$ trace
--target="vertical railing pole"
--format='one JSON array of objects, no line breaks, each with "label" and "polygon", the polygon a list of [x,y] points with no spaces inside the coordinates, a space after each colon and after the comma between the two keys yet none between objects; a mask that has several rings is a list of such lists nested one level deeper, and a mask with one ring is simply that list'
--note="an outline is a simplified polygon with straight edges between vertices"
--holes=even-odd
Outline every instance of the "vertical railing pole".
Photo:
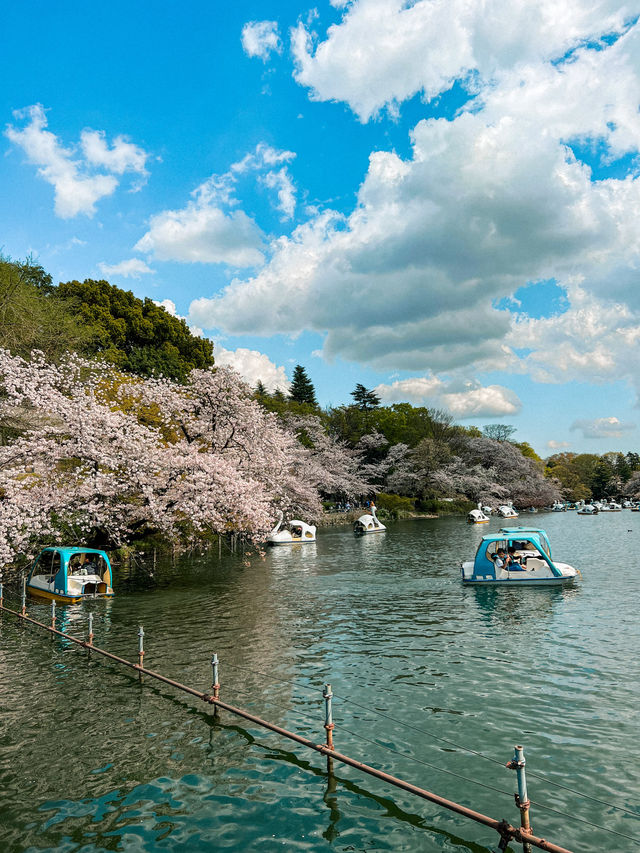
[{"label": "vertical railing pole", "polygon": [[91,647],[93,644],[94,633],[93,630],[93,614],[91,611],[88,618],[88,658],[91,659]]},{"label": "vertical railing pole", "polygon": [[[55,599],[52,599],[51,604],[51,628],[55,630],[56,628],[56,603]],[[52,632],[51,637],[52,641],[55,639],[55,635]]]},{"label": "vertical railing pole", "polygon": [[[521,819],[521,828],[531,834],[530,816],[529,812],[530,806],[527,789],[525,767],[526,763],[522,746],[516,745],[514,748],[514,758],[506,765],[510,769],[515,769],[517,774],[518,793],[515,796],[516,803],[520,811]],[[523,842],[523,853],[531,853],[531,845],[527,842]]]},{"label": "vertical railing pole", "polygon": [[[333,695],[330,684],[325,684],[323,691],[323,697],[325,700],[325,722],[324,726],[326,733],[326,746],[330,749],[334,749],[333,740],[333,733],[334,725],[332,717],[332,701]],[[327,755],[327,773],[333,774],[333,758]]]},{"label": "vertical railing pole", "polygon": [[22,599],[21,614],[24,617],[26,614],[26,577],[23,577],[22,595]]},{"label": "vertical railing pole", "polygon": [[218,655],[215,653],[213,653],[211,661],[212,671],[212,683],[211,692],[214,698],[219,698],[220,683],[219,682],[219,664]]},{"label": "vertical railing pole", "polygon": [[[213,653],[211,658],[212,674],[212,680],[211,693],[212,697],[216,699],[219,698],[220,687],[219,676],[219,661],[217,653]],[[214,704],[214,709],[213,714],[214,720],[217,720],[219,716],[219,710],[218,706]]]},{"label": "vertical railing pole", "polygon": [[[139,640],[138,661],[138,665],[141,670],[143,666],[144,656],[144,631],[143,626],[140,625],[138,635]],[[143,680],[143,674],[139,670],[139,681],[142,682]]]},{"label": "vertical railing pole", "polygon": [[1,581],[0,583],[0,609],[4,608],[3,607],[3,585]]}]

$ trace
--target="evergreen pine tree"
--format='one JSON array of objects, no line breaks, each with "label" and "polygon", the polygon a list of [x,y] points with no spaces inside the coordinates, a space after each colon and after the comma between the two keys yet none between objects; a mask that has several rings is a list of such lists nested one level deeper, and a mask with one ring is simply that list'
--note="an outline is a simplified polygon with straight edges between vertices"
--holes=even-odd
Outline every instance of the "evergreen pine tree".
[{"label": "evergreen pine tree", "polygon": [[372,390],[368,390],[363,384],[357,383],[355,390],[351,394],[355,402],[362,411],[366,411],[370,409],[377,408],[380,404],[380,397]]},{"label": "evergreen pine tree", "polygon": [[289,399],[299,403],[305,403],[315,407],[318,405],[313,384],[307,375],[304,367],[298,364],[294,370],[293,377],[289,393]]}]

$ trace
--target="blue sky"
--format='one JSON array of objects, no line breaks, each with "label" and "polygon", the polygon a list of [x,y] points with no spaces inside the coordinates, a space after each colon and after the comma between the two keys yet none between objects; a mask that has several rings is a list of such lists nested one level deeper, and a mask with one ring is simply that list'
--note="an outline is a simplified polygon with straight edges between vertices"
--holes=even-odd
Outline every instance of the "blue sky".
[{"label": "blue sky", "polygon": [[18,259],[32,253],[57,280],[104,278],[164,304],[214,340],[218,362],[231,364],[251,382],[284,386],[297,362],[306,366],[322,404],[345,404],[357,382],[376,389],[386,403],[403,401],[449,409],[461,424],[509,423],[544,456],[559,450],[599,452],[640,448],[638,429],[640,190],[638,182],[640,133],[640,3],[496,0],[489,7],[478,0],[324,0],[313,7],[300,2],[170,3],[49,4],[25,1],[5,8],[0,68],[0,207],[2,252]]}]

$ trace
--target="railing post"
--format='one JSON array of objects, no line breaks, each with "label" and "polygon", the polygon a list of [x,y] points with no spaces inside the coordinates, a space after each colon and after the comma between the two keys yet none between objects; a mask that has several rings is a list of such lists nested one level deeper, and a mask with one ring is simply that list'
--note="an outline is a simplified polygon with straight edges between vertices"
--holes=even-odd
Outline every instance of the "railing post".
[{"label": "railing post", "polygon": [[[51,604],[51,628],[55,630],[56,628],[56,603],[55,599],[52,599]],[[51,637],[52,641],[55,639],[55,635],[52,632]]]},{"label": "railing post", "polygon": [[[211,658],[212,676],[212,684],[210,690],[210,699],[216,699],[219,697],[220,688],[219,675],[219,661],[217,653],[213,653]],[[219,710],[218,705],[212,702],[214,706],[213,715],[214,720],[217,721],[219,717]]]},{"label": "railing post", "polygon": [[[323,697],[325,700],[325,722],[324,726],[326,733],[326,747],[333,750],[333,733],[334,725],[332,717],[332,702],[333,694],[331,688],[331,684],[325,684],[323,691]],[[333,774],[333,760],[331,756],[327,756],[327,773]]]},{"label": "railing post", "polygon": [[93,630],[93,614],[91,611],[88,618],[88,658],[91,659],[91,647],[93,644],[94,633]]},{"label": "railing post", "polygon": [[[514,795],[516,803],[520,811],[521,819],[521,829],[525,830],[527,833],[531,833],[530,818],[530,803],[527,790],[525,769],[526,761],[524,755],[523,746],[517,745],[514,748],[514,757],[510,760],[506,766],[510,769],[515,769],[517,774],[518,793]],[[523,842],[523,853],[531,853],[531,845],[527,842]]]},{"label": "railing post", "polygon": [[24,617],[26,614],[26,577],[23,577],[22,595],[22,599],[21,614]]},{"label": "railing post", "polygon": [[[140,625],[138,635],[139,640],[138,661],[138,666],[141,670],[143,666],[144,652],[144,631],[143,626]],[[143,675],[141,671],[139,671],[139,681],[142,682],[143,680]]]},{"label": "railing post", "polygon": [[0,611],[3,607],[3,585],[1,581],[0,582]]},{"label": "railing post", "polygon": [[213,653],[211,661],[212,671],[212,686],[211,688],[212,696],[217,699],[219,696],[220,685],[219,680],[219,662],[217,653]]}]

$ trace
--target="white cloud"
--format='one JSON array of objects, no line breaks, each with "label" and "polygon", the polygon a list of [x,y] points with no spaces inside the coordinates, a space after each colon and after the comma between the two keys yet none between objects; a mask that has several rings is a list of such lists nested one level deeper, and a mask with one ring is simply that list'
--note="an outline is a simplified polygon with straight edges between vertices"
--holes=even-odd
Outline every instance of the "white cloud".
[{"label": "white cloud", "polygon": [[[58,216],[65,219],[72,218],[81,213],[91,217],[96,212],[96,205],[99,200],[114,193],[120,182],[114,175],[121,175],[126,171],[132,171],[138,174],[141,180],[147,177],[145,166],[147,155],[141,148],[126,141],[125,137],[119,135],[110,148],[103,131],[83,130],[80,144],[84,154],[84,159],[77,157],[74,149],[65,148],[51,131],[46,129],[48,124],[44,108],[39,103],[13,113],[16,119],[28,121],[21,129],[9,124],[4,133],[13,143],[23,149],[30,163],[38,166],[38,174],[54,187],[55,211]],[[95,173],[98,168],[103,169],[110,174]]]},{"label": "white cloud", "polygon": [[132,258],[113,265],[109,265],[102,262],[98,264],[103,275],[108,276],[115,275],[127,278],[140,278],[141,275],[149,274],[153,274],[154,270],[149,267],[145,262],[140,259]]},{"label": "white cloud", "polygon": [[202,206],[190,202],[185,209],[164,211],[151,218],[149,231],[139,240],[133,249],[151,255],[159,261],[173,260],[182,262],[223,263],[236,267],[247,267],[259,264],[264,260],[261,250],[262,234],[256,223],[242,211],[227,213],[215,206]]},{"label": "white cloud", "polygon": [[570,447],[570,443],[565,441],[559,441],[551,439],[547,443],[547,447],[552,450],[561,450]]},{"label": "white cloud", "polygon": [[[571,62],[518,65],[497,75],[490,86],[480,87],[473,109],[454,118],[420,121],[412,133],[413,151],[408,160],[386,151],[373,152],[354,210],[346,217],[331,210],[320,212],[270,246],[268,263],[251,278],[237,278],[216,298],[195,300],[189,311],[199,324],[231,333],[296,334],[307,328],[325,334],[324,357],[338,356],[379,369],[446,372],[456,369],[503,369],[532,372],[537,379],[634,377],[638,372],[632,349],[640,339],[640,291],[636,288],[640,266],[640,182],[632,165],[624,178],[593,181],[590,168],[578,160],[565,144],[568,139],[595,140],[611,155],[637,154],[640,137],[640,24],[609,47],[576,50]],[[570,311],[556,318],[513,322],[513,313],[493,306],[529,281],[554,279],[567,289]],[[572,38],[554,42],[553,54],[590,28],[591,12],[585,12],[580,26],[565,25]],[[517,404],[504,398],[495,405],[504,409]],[[534,350],[519,360],[513,349]],[[607,26],[615,19],[599,6]]]},{"label": "white cloud", "polygon": [[[192,191],[192,199],[183,209],[162,211],[151,218],[149,230],[135,245],[135,250],[148,254],[161,261],[173,260],[188,263],[222,263],[239,268],[258,266],[264,262],[263,249],[264,236],[257,223],[242,210],[234,209],[238,203],[236,196],[237,182],[241,177],[258,172],[258,179],[268,187],[277,190],[278,202],[276,207],[282,211],[284,219],[292,216],[295,208],[295,188],[285,165],[295,157],[295,152],[279,150],[260,142],[255,150],[231,165],[228,171],[222,174],[214,174]],[[276,172],[273,166],[281,166]]]},{"label": "white cloud", "polygon": [[433,400],[444,387],[444,383],[436,377],[415,377],[403,380],[397,380],[390,384],[381,383],[374,390],[384,404],[392,404],[398,402],[409,402],[415,405],[433,405]]},{"label": "white cloud", "polygon": [[517,415],[521,409],[521,402],[515,393],[506,387],[496,385],[482,386],[478,381],[445,382],[434,376],[425,376],[396,381],[389,385],[385,384],[378,385],[375,390],[383,403],[409,402],[415,405],[447,409],[456,419]]},{"label": "white cloud", "polygon": [[243,28],[241,38],[244,51],[251,57],[259,57],[264,61],[268,60],[272,52],[282,53],[282,45],[278,30],[278,25],[276,21],[263,21],[257,22],[253,21],[245,24]]},{"label": "white cloud", "polygon": [[285,368],[274,364],[266,355],[257,351],[241,348],[234,350],[228,350],[217,344],[214,349],[214,357],[216,365],[230,367],[236,371],[251,387],[255,387],[260,380],[270,394],[277,389],[287,392],[290,384],[286,376]]},{"label": "white cloud", "polygon": [[[491,81],[503,70],[530,63],[538,63],[561,58],[567,51],[604,34],[619,33],[640,10],[636,1],[624,7],[614,0],[589,3],[579,0],[541,0],[534,4],[526,0],[421,0],[409,3],[404,0],[356,0],[347,7],[341,23],[330,27],[324,40],[318,42],[301,22],[291,33],[297,82],[309,88],[313,99],[345,101],[364,122],[384,107],[394,114],[398,104],[418,93],[428,100],[447,90],[457,80],[472,74]],[[333,4],[343,8],[347,3],[338,1]]]},{"label": "white cloud", "polygon": [[571,425],[570,430],[581,430],[584,438],[621,438],[623,433],[635,430],[636,425],[632,423],[620,421],[617,417],[612,416],[588,420],[577,420]]},{"label": "white cloud", "polygon": [[86,161],[94,166],[101,167],[115,174],[121,175],[129,171],[139,174],[143,178],[147,178],[146,162],[148,155],[143,149],[128,141],[126,137],[119,135],[109,147],[104,131],[82,130],[80,142]]},{"label": "white cloud", "polygon": [[270,171],[264,176],[263,181],[268,188],[277,190],[278,203],[277,207],[282,212],[284,220],[292,217],[294,213],[296,204],[296,196],[295,187],[291,178],[287,170],[283,168],[277,171]]}]

